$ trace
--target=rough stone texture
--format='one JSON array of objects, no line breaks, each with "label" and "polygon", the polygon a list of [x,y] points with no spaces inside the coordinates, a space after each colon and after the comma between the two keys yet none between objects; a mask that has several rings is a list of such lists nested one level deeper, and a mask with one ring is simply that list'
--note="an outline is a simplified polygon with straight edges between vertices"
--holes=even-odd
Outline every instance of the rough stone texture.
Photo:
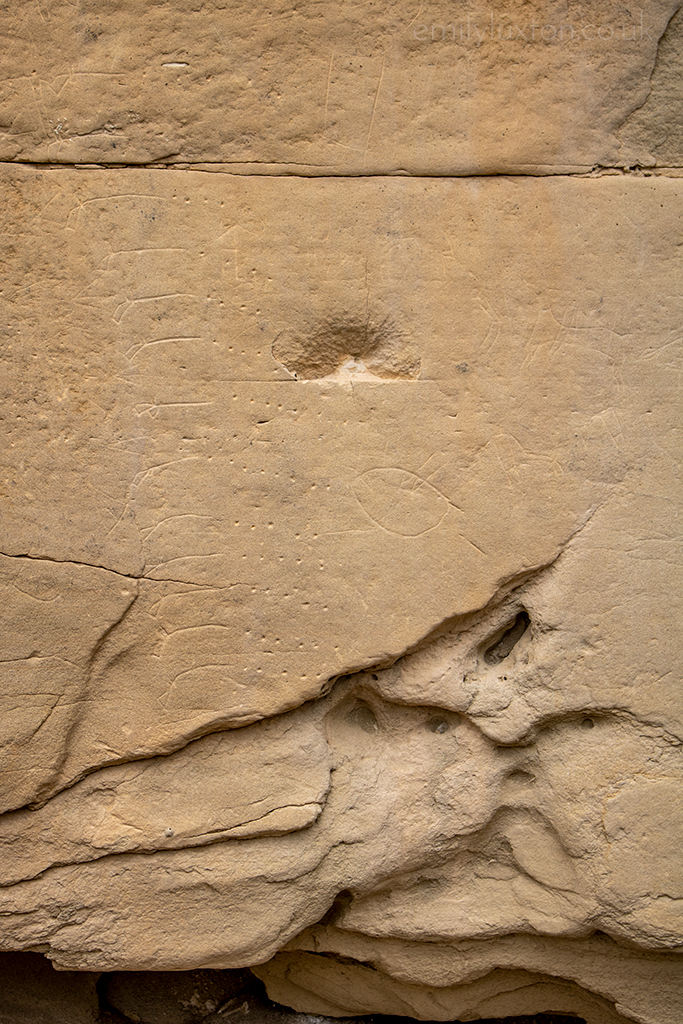
[{"label": "rough stone texture", "polygon": [[683,81],[680,71],[681,54],[683,50],[683,13],[680,9],[672,19],[660,40],[657,58],[650,83],[650,89],[643,104],[635,109],[620,127],[618,134],[621,142],[620,155],[625,164],[638,164],[650,166],[680,166],[683,149]]},{"label": "rough stone texture", "polygon": [[[115,972],[101,975],[78,972],[56,972],[43,957],[33,953],[0,953],[0,1021],[4,1024],[225,1024],[226,1019],[233,1024],[334,1024],[334,1017],[297,1013],[268,999],[261,984],[249,971]],[[579,1017],[541,1013],[537,1015],[488,1020],[482,1024],[583,1024]],[[369,1017],[347,1019],[347,1024],[409,1024],[405,1017],[373,1015]]]},{"label": "rough stone texture", "polygon": [[[0,87],[0,159],[79,163],[219,162],[243,171],[316,174],[410,173],[414,174],[547,173],[615,164],[682,165],[683,153],[679,128],[662,140],[661,106],[672,88],[680,99],[680,49],[671,58],[667,26],[679,5],[677,0],[653,0],[639,9],[611,0],[507,2],[478,8],[430,2],[420,5],[401,0],[331,4],[312,0],[297,5],[284,0],[255,6],[245,0],[167,0],[141,5],[135,0],[82,0],[77,4],[46,0],[18,8],[6,0],[0,9],[3,46],[3,80]],[[643,127],[623,150],[619,132],[637,110]],[[666,111],[666,127],[675,122],[676,109]],[[665,69],[659,77],[658,43]]]},{"label": "rough stone texture", "polygon": [[549,999],[544,1005],[569,1008],[591,1022],[638,1021],[676,1022],[680,1017],[680,992],[682,968],[679,954],[646,954],[598,935],[587,939],[575,940],[558,937],[551,942],[536,935],[509,935],[492,941],[452,940],[449,944],[411,940],[378,939],[329,925],[322,925],[306,931],[266,965],[253,969],[267,980],[271,994],[291,1005],[305,1005],[310,1009],[344,1005],[348,1013],[353,1006],[371,1003],[386,1012],[422,1017],[472,1019],[495,1012],[531,1012],[522,1007],[541,1007],[548,994],[548,986],[558,984],[565,990],[562,999]]},{"label": "rough stone texture", "polygon": [[[293,1021],[376,1014],[436,1021],[566,1013],[592,1024],[679,1024],[683,1010],[683,861],[679,418],[682,254],[681,13],[669,2],[630,12],[615,4],[510,6],[490,14],[377,4],[243,7],[125,3],[2,5],[6,46],[0,123],[3,255],[2,652],[0,659],[0,949],[6,1023],[189,1024],[246,1018],[274,1024],[288,1015],[254,994],[250,967]],[[498,25],[535,26],[533,39],[496,37]],[[66,972],[61,990],[38,951]]]},{"label": "rough stone texture", "polygon": [[[10,624],[6,673],[31,711],[26,734],[10,730],[4,807],[39,802],[100,764],[169,752],[202,733],[272,715],[316,696],[335,675],[399,657],[443,622],[483,607],[511,581],[552,560],[601,506],[639,502],[648,508],[622,526],[659,554],[666,542],[650,535],[650,514],[662,517],[671,474],[676,384],[670,365],[680,314],[677,247],[682,207],[677,179],[410,181],[277,181],[161,171],[100,172],[6,171],[8,232],[26,222],[9,264],[6,424],[7,506],[3,567],[21,629]],[[419,378],[384,378],[358,367],[340,378],[299,379],[271,354],[286,332],[338,331],[338,366],[349,362],[344,330],[367,322],[377,336],[375,360],[398,344],[420,354]],[[558,244],[548,249],[549,224]]]}]

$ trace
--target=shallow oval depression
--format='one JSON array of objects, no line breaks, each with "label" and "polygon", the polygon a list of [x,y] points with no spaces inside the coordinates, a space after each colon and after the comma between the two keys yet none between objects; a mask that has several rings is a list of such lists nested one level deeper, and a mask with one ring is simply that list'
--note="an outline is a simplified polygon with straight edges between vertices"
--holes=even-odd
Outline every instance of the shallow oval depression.
[{"label": "shallow oval depression", "polygon": [[278,335],[272,346],[273,357],[284,366],[295,379],[307,381],[320,380],[336,381],[343,383],[353,379],[412,380],[419,378],[420,358],[417,346],[404,335],[389,319],[377,320],[345,316],[332,316],[301,329],[285,331]]}]

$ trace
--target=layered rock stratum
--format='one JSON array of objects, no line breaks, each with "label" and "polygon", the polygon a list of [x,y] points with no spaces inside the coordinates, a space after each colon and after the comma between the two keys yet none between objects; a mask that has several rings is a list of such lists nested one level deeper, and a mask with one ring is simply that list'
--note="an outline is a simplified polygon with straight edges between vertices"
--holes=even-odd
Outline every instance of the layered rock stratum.
[{"label": "layered rock stratum", "polygon": [[683,859],[679,394],[683,264],[682,16],[675,3],[510,4],[492,11],[382,4],[83,3],[40,3],[0,9],[6,48],[0,94],[4,431],[0,568],[4,612],[0,684],[0,941],[7,984],[2,1024],[46,1024],[54,983],[49,965],[27,960],[47,994],[37,1010],[15,957],[42,954],[71,979],[76,1024],[105,1012],[156,1024],[138,986],[176,971],[183,1024],[237,1010],[247,968],[278,1004],[319,1019],[380,1014],[432,1021],[565,1013],[593,1024],[679,1024],[683,1010]]}]

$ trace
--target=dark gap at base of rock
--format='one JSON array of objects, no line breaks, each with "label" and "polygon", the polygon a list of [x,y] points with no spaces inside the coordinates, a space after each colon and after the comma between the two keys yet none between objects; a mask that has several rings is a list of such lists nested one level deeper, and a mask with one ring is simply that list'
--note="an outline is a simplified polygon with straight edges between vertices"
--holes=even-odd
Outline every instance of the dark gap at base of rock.
[{"label": "dark gap at base of rock", "polygon": [[[500,1018],[494,1018],[478,1019],[467,1023],[470,1024],[586,1024],[585,1019],[564,1014],[542,1013],[534,1015],[525,1015]],[[414,1024],[415,1018],[376,1015],[372,1015],[367,1017],[350,1019],[339,1019],[339,1024],[349,1023],[353,1020],[353,1024],[358,1020],[365,1024]],[[464,1024],[456,1020],[451,1022],[421,1021],[418,1024]],[[322,1024],[322,1018],[316,1018]]]},{"label": "dark gap at base of rock", "polygon": [[[294,1011],[269,1000],[262,983],[248,970],[202,970],[171,972],[112,972],[99,975],[85,972],[56,971],[45,957],[37,953],[0,953],[0,1024],[413,1024],[413,1018],[374,1014],[361,1017],[332,1018]],[[549,1013],[480,1020],[473,1024],[586,1024],[581,1017]]]}]

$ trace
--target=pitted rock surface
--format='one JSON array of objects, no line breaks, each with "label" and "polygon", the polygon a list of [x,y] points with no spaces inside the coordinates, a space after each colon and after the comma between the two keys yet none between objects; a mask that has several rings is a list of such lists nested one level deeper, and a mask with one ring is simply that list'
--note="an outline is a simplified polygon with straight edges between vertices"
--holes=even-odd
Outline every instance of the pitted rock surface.
[{"label": "pitted rock surface", "polygon": [[683,1014],[680,387],[683,257],[682,13],[674,0],[628,10],[610,0],[517,4],[489,11],[404,3],[277,3],[44,1],[0,7],[4,45],[0,103],[2,450],[0,721],[0,1024],[217,1024],[218,1020],[324,1024],[336,1018],[479,1020],[563,1015],[592,1024],[679,1024]]}]

